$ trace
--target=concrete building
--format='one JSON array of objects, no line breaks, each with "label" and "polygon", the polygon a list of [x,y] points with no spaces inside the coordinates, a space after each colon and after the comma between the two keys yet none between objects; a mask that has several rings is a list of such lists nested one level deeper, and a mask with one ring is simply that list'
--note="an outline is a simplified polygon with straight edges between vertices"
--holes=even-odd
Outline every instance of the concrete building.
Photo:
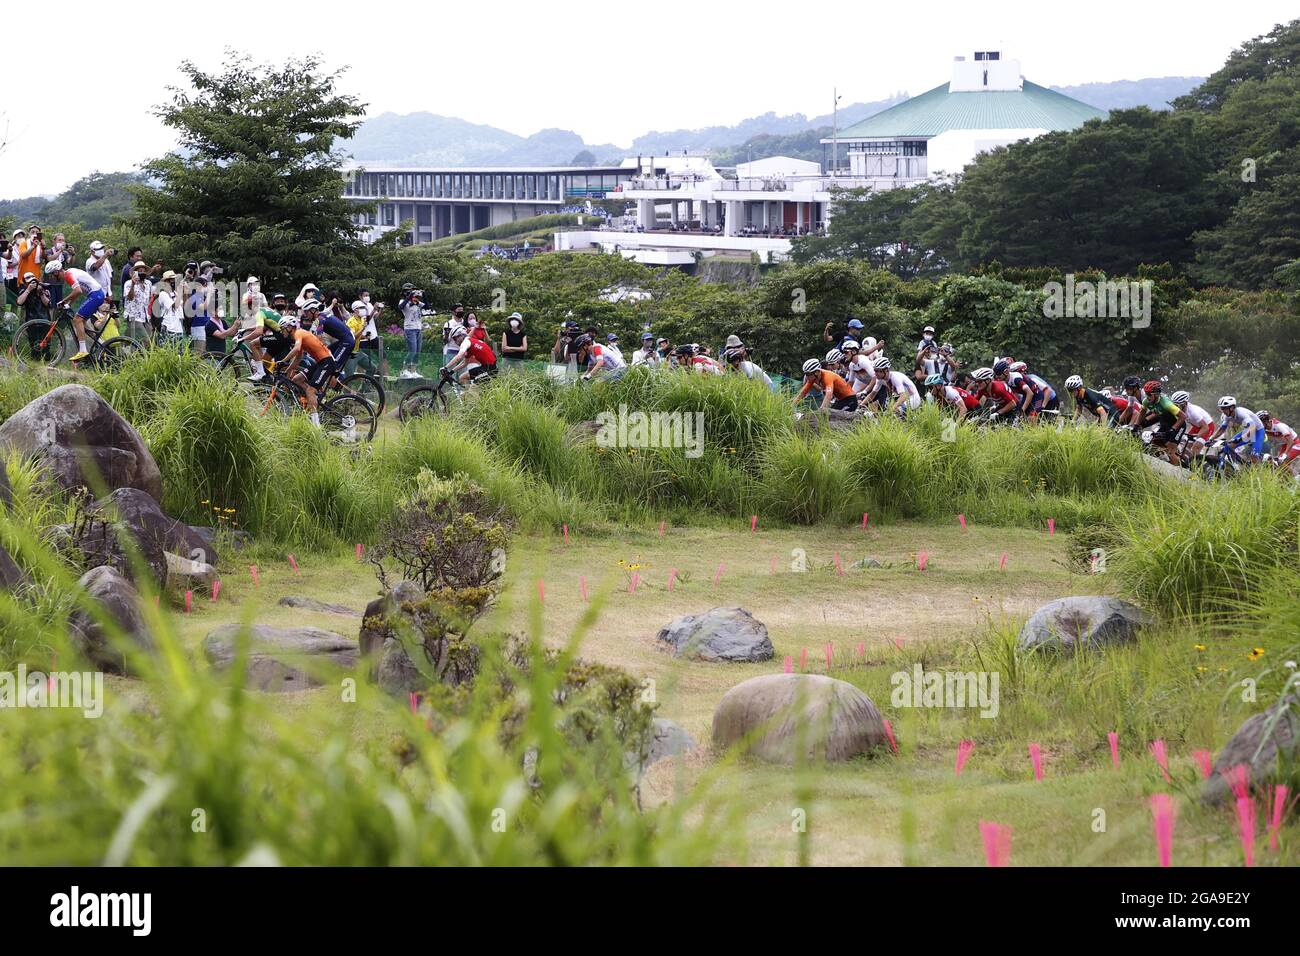
[{"label": "concrete building", "polygon": [[950,81],[883,111],[822,140],[836,157],[837,173],[905,186],[936,176],[961,172],[979,153],[1052,131],[1075,129],[1091,118],[1106,119],[1107,112],[1023,79],[1019,60],[1005,59],[999,51],[981,51],[968,60],[962,55],[954,59]]},{"label": "concrete building", "polygon": [[627,165],[584,167],[540,167],[404,168],[370,165],[352,167],[346,171],[344,195],[360,202],[378,203],[373,213],[358,212],[355,220],[371,240],[409,220],[412,224],[408,240],[415,244],[551,212],[586,199],[602,199],[632,177],[636,169]]}]

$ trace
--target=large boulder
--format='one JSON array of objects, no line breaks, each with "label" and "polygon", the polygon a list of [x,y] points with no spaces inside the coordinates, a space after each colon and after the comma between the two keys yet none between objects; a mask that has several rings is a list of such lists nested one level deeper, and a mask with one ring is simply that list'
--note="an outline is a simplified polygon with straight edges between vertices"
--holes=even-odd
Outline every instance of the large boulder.
[{"label": "large boulder", "polygon": [[1248,782],[1252,786],[1258,786],[1277,774],[1279,750],[1288,759],[1294,759],[1300,724],[1295,709],[1296,699],[1288,696],[1263,712],[1249,717],[1216,756],[1210,775],[1203,784],[1201,798],[1208,803],[1220,803],[1232,793],[1228,775],[1232,768],[1243,765],[1249,768]]},{"label": "large boulder", "polygon": [[[332,668],[352,669],[358,660],[358,646],[348,638],[333,632],[313,627],[277,627],[253,624],[249,630],[249,648],[245,664],[247,685],[253,689],[274,693],[296,692],[323,685],[322,675]],[[229,669],[235,662],[243,625],[230,624],[216,628],[207,635],[202,644],[204,655],[215,670]]]},{"label": "large boulder", "polygon": [[1153,471],[1160,476],[1179,481],[1189,481],[1193,475],[1188,470],[1174,465],[1167,460],[1144,454],[1142,458]]},{"label": "large boulder", "polygon": [[294,595],[282,596],[277,603],[281,606],[353,617],[362,617],[361,613],[350,607],[317,600],[309,597]]},{"label": "large boulder", "polygon": [[144,550],[151,552],[156,549],[215,566],[220,559],[210,540],[197,533],[187,525],[167,516],[153,497],[137,489],[122,487],[94,503],[91,512],[111,518],[121,524]]},{"label": "large boulder", "polygon": [[12,488],[3,459],[0,457],[0,505],[7,507],[11,506],[13,497]]},{"label": "large boulder", "polygon": [[19,568],[3,545],[0,545],[0,588],[7,590],[12,590],[26,583],[28,579],[23,571]]},{"label": "large boulder", "polygon": [[1101,596],[1071,596],[1053,601],[1039,608],[1022,627],[1018,640],[1020,647],[1027,650],[1055,650],[1076,651],[1081,645],[1096,650],[1106,645],[1135,641],[1140,629],[1149,622],[1149,617],[1141,608],[1116,598]]},{"label": "large boulder", "polygon": [[129,674],[133,671],[131,658],[134,650],[151,653],[156,649],[155,641],[144,620],[138,594],[131,582],[112,567],[102,566],[87,571],[79,580],[79,585],[93,601],[97,602],[120,633],[111,635],[99,619],[81,607],[74,608],[69,617],[68,629],[73,645],[83,657],[102,670],[112,673]]},{"label": "large boulder", "polygon": [[801,739],[807,757],[835,761],[846,760],[882,745],[886,740],[883,718],[873,702],[854,685],[822,675],[808,674],[781,674],[754,677],[730,689],[718,704],[713,718],[712,737],[714,748],[727,748],[748,739],[747,752],[765,761],[782,764],[794,764]]},{"label": "large boulder", "polygon": [[772,659],[774,650],[765,626],[743,608],[726,608],[718,607],[700,614],[680,616],[658,632],[657,639],[672,646],[674,656],[714,662],[723,661],[761,662]]},{"label": "large boulder", "polygon": [[[427,596],[420,586],[410,581],[402,581],[386,595],[369,603],[364,613],[359,635],[361,656],[368,662],[370,677],[387,693],[400,697],[410,693],[425,691],[433,680],[452,686],[467,682],[477,673],[479,658],[477,648],[466,642],[450,627],[441,607]],[[407,650],[423,657],[418,668]]]},{"label": "large boulder", "polygon": [[0,427],[0,454],[11,451],[37,458],[49,476],[64,489],[135,488],[158,500],[162,497],[162,478],[157,464],[137,431],[94,391],[84,385],[68,384],[59,387],[34,400],[11,416]]}]

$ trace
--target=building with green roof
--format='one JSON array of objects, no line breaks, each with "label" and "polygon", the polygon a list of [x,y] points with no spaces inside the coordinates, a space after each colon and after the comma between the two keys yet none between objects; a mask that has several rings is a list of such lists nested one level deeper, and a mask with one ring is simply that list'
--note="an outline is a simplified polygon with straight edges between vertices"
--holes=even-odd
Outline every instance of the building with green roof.
[{"label": "building with green roof", "polygon": [[915,183],[936,175],[959,172],[981,152],[1056,130],[1075,129],[1090,119],[1106,119],[1107,112],[1023,79],[1018,60],[1003,59],[999,51],[976,52],[973,58],[955,57],[952,80],[863,120],[822,141],[830,147],[832,173],[871,178],[876,188]]}]

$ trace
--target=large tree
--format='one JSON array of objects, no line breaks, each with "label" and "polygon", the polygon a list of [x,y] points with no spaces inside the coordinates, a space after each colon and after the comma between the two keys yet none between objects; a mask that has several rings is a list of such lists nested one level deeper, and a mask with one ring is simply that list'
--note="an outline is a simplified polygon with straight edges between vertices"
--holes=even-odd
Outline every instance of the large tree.
[{"label": "large tree", "polygon": [[327,73],[314,55],[273,66],[257,65],[230,50],[223,71],[209,75],[187,60],[180,66],[189,88],[172,88],[172,100],[156,109],[155,114],[178,133],[178,149],[146,165],[145,172],[157,184],[136,188],[136,212],[129,224],[143,233],[167,237],[176,256],[211,259],[226,269],[228,277],[256,274],[266,282],[291,284],[324,278],[349,281],[347,262],[360,250],[351,216],[357,208],[342,196],[342,157],[334,144],[355,134],[365,106],[337,90],[338,73]]}]

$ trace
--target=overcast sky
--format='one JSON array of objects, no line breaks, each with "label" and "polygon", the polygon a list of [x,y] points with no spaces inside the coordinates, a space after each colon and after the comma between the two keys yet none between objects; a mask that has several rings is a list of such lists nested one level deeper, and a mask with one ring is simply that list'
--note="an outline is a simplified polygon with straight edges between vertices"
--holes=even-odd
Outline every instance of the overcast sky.
[{"label": "overcast sky", "polygon": [[[456,4],[315,0],[309,5],[228,0],[191,18],[178,7],[175,24],[124,5],[64,3],[51,41],[73,82],[42,82],[40,93],[17,96],[11,82],[0,96],[9,142],[0,155],[0,199],[58,192],[91,171],[129,171],[174,143],[150,111],[178,79],[176,65],[187,56],[206,69],[219,67],[223,48],[230,45],[265,61],[319,51],[330,65],[350,67],[342,86],[367,104],[369,113],[427,111],[497,126],[525,136],[548,126],[574,130],[588,142],[625,145],[642,132],[730,123],[764,112],[829,113],[834,86],[848,103],[879,99],[902,89],[914,95],[947,80],[952,56],[993,48],[1020,60],[1025,77],[1044,85],[1211,73],[1238,44],[1298,15],[1295,2],[1194,3],[1122,0],[910,3],[814,2],[581,3],[505,0]],[[92,74],[102,77],[97,86],[81,81]]]}]

